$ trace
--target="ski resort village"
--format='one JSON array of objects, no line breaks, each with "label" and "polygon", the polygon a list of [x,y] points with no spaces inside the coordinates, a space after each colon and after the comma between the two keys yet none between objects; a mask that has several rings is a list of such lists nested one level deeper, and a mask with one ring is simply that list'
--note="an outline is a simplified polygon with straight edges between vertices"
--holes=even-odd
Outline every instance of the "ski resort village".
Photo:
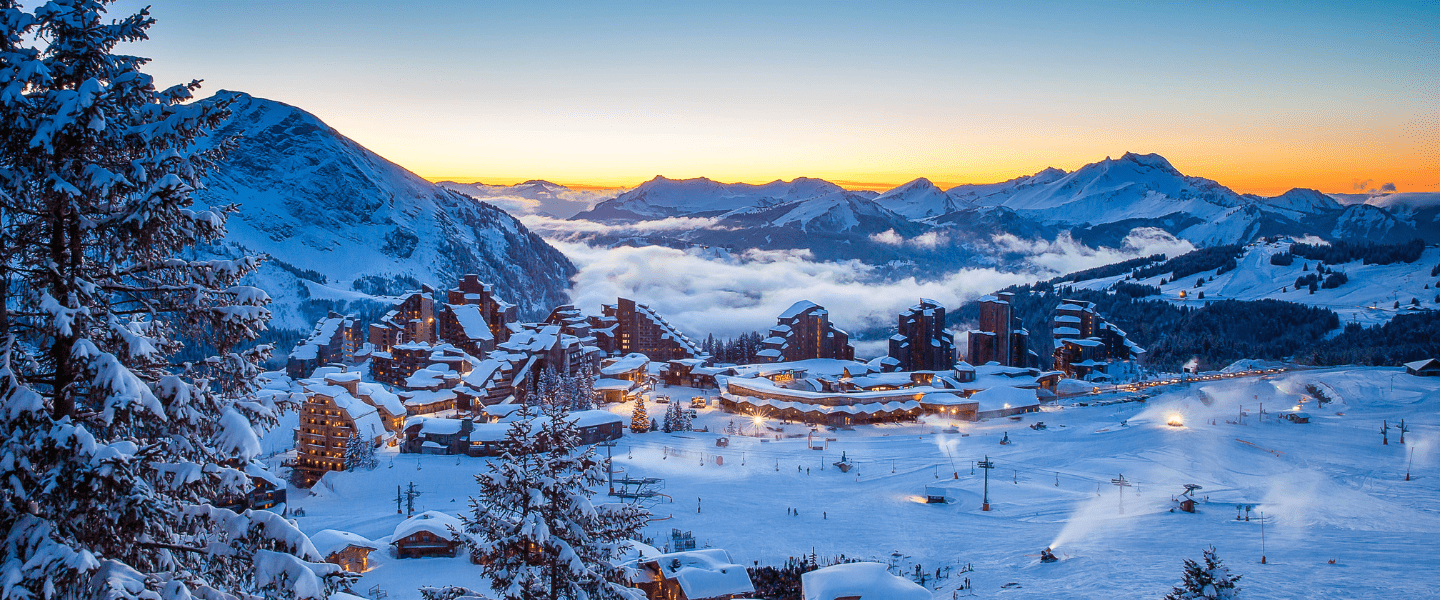
[{"label": "ski resort village", "polygon": [[[1284,360],[1239,359],[1209,370],[1193,358],[1173,369],[1149,363],[1148,351],[1098,309],[1096,298],[1140,287],[1176,306],[1227,299],[1302,296],[1366,323],[1433,311],[1434,302],[1384,306],[1395,290],[1313,284],[1304,275],[1372,271],[1360,263],[1300,264],[1309,248],[1279,238],[1229,250],[1142,261],[1053,282],[1039,296],[1052,299],[1048,313],[1026,316],[1016,294],[1037,295],[1033,287],[1005,289],[973,300],[971,328],[948,327],[946,305],[923,298],[895,317],[885,356],[857,356],[850,335],[823,305],[798,300],[758,334],[724,341],[683,332],[641,300],[619,297],[591,314],[573,305],[556,306],[542,320],[527,321],[488,283],[466,274],[443,292],[426,286],[400,296],[374,322],[331,312],[263,380],[262,396],[298,407],[261,439],[266,451],[254,466],[254,503],[295,521],[329,561],[356,575],[351,593],[371,598],[492,593],[482,564],[491,559],[475,476],[499,472],[509,478],[480,485],[517,486],[513,463],[554,470],[550,418],[566,419],[570,447],[591,470],[592,510],[632,510],[644,515],[617,552],[623,580],[649,598],[867,598],[1156,596],[1168,592],[1181,548],[1197,556],[1211,546],[1259,597],[1290,597],[1299,588],[1358,597],[1424,596],[1435,582],[1401,559],[1428,546],[1440,522],[1433,510],[1440,361],[1426,357],[1389,367],[1319,366]],[[1415,294],[1440,283],[1429,271],[1387,275],[1381,281],[1420,285]],[[1420,246],[1413,265],[1436,263],[1440,250]],[[1373,590],[1353,584],[1358,572],[1390,582]]]},{"label": "ski resort village", "polygon": [[132,0],[0,0],[0,600],[800,600],[1440,598],[1440,185],[1436,75],[1440,7],[1433,2],[1314,3],[698,2],[136,2]]}]

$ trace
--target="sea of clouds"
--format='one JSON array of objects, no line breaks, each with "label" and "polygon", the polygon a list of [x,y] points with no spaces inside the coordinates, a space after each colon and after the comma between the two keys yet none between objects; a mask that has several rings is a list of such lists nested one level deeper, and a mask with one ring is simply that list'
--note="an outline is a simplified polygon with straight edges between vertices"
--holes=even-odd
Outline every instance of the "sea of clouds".
[{"label": "sea of clouds", "polygon": [[[1011,269],[965,267],[923,278],[896,275],[885,267],[854,261],[816,261],[808,250],[726,252],[701,248],[679,249],[657,246],[599,248],[542,226],[535,228],[579,267],[571,292],[571,301],[584,311],[598,313],[601,305],[624,297],[648,304],[688,335],[702,337],[713,332],[718,338],[767,329],[781,312],[797,301],[808,300],[827,307],[836,326],[853,331],[876,326],[893,327],[898,313],[926,297],[951,308],[1009,285],[1032,282],[1087,268],[1158,253],[1174,256],[1195,249],[1190,243],[1157,229],[1135,229],[1119,248],[1090,248],[1063,234],[1054,240],[1025,240],[1009,235],[996,236],[995,243],[1007,251],[1024,254],[1025,260]],[[871,357],[885,353],[883,339],[857,343],[857,355]],[[696,223],[655,223],[644,227],[689,227]],[[539,222],[526,217],[527,226]]]}]

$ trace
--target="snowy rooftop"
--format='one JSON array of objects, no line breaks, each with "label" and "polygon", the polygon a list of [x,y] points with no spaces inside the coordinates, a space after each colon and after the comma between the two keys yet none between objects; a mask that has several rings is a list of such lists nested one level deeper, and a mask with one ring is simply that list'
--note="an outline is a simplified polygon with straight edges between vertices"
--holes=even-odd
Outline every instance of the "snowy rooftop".
[{"label": "snowy rooftop", "polygon": [[1426,359],[1405,363],[1404,366],[1413,370],[1419,370],[1433,366],[1440,367],[1440,362],[1435,359]]},{"label": "snowy rooftop", "polygon": [[647,566],[646,570],[641,571],[642,577],[649,578],[654,576],[653,569],[659,568],[663,577],[673,580],[679,585],[687,598],[712,598],[753,593],[755,589],[744,566],[733,563],[727,552],[721,549],[705,549],[664,554],[638,561]]},{"label": "snowy rooftop", "polygon": [[851,598],[861,600],[930,600],[932,596],[930,591],[908,580],[892,575],[884,564],[869,562],[859,562],[836,565],[805,573],[801,577],[804,600],[837,600],[843,598]]},{"label": "snowy rooftop", "polygon": [[311,542],[322,556],[326,557],[352,546],[373,550],[379,549],[380,545],[375,542],[355,533],[330,529],[325,529],[310,535]]},{"label": "snowy rooftop", "polygon": [[627,380],[608,378],[602,378],[595,381],[593,388],[598,391],[628,391],[639,386],[635,381]]},{"label": "snowy rooftop", "polygon": [[1033,406],[1037,406],[1039,401],[1034,390],[1030,390],[1011,387],[993,387],[974,393],[969,399],[979,404],[977,410],[981,412]]},{"label": "snowy rooftop", "polygon": [[819,308],[819,305],[807,300],[803,300],[795,303],[782,313],[778,318],[783,319],[788,319],[793,318],[813,308]]},{"label": "snowy rooftop", "polygon": [[393,416],[405,415],[405,408],[398,396],[386,389],[383,385],[376,383],[362,382],[357,385],[357,390],[363,399],[368,398],[372,404],[383,409]]},{"label": "snowy rooftop", "polygon": [[391,538],[393,542],[422,531],[429,532],[443,539],[457,541],[461,538],[463,526],[456,517],[437,511],[426,511],[404,521],[397,526]]},{"label": "snowy rooftop", "polygon": [[464,333],[470,340],[494,340],[493,335],[478,305],[463,304],[461,305],[448,305]]},{"label": "snowy rooftop", "polygon": [[414,416],[405,421],[405,430],[418,425],[420,434],[447,435],[452,435],[460,432],[463,428],[464,420],[445,418],[421,416]]},{"label": "snowy rooftop", "polygon": [[404,393],[403,397],[405,406],[418,407],[456,399],[456,394],[453,390],[443,389],[444,390],[430,391],[426,390],[408,391]]},{"label": "snowy rooftop", "polygon": [[639,353],[631,353],[617,359],[609,364],[601,367],[600,374],[610,376],[634,372],[642,370],[649,364],[650,360],[646,355]]}]

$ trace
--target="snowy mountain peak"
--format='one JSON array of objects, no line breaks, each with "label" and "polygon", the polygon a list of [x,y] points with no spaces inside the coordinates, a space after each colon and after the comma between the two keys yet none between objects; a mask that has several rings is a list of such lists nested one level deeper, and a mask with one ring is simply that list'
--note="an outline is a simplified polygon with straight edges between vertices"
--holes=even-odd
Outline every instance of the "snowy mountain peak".
[{"label": "snowy mountain peak", "polygon": [[1172,164],[1166,159],[1158,154],[1139,154],[1131,152],[1127,152],[1121,157],[1120,161],[1127,161],[1142,166],[1161,170],[1171,174],[1179,176],[1180,172],[1174,168]]},{"label": "snowy mountain peak", "polygon": [[922,177],[897,187],[875,198],[874,202],[892,211],[912,219],[921,219],[945,214],[958,210],[958,205],[950,195],[933,184],[930,180]]},{"label": "snowy mountain peak", "polygon": [[790,182],[778,180],[763,184],[721,183],[705,178],[676,180],[657,175],[655,178],[598,205],[592,210],[574,217],[595,220],[650,220],[678,216],[716,216],[742,209],[763,208],[844,191],[837,185],[820,179],[798,178]]},{"label": "snowy mountain peak", "polygon": [[1278,209],[1295,211],[1306,214],[1315,214],[1339,209],[1343,206],[1333,198],[1316,190],[1303,188],[1294,188],[1276,197],[1259,199],[1267,206]]},{"label": "snowy mountain peak", "polygon": [[303,308],[311,300],[362,300],[426,283],[439,287],[451,285],[462,275],[472,273],[495,285],[503,297],[533,314],[565,300],[568,279],[576,270],[566,258],[506,212],[430,182],[364,148],[299,108],[237,92],[221,91],[209,102],[232,100],[230,117],[205,143],[233,137],[238,145],[222,159],[196,201],[213,206],[238,204],[242,211],[228,222],[229,233],[215,253],[226,254],[234,247],[272,256],[257,276],[276,299],[276,328],[307,328],[314,320]]}]

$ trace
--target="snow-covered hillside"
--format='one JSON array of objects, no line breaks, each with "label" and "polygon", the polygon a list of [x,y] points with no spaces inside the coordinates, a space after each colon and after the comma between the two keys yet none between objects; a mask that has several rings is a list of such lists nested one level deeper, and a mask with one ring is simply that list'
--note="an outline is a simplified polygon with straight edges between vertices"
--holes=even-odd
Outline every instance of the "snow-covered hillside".
[{"label": "snow-covered hillside", "polygon": [[[1349,282],[1332,289],[1321,288],[1312,294],[1306,289],[1295,289],[1296,278],[1315,272],[1319,261],[1295,257],[1293,264],[1286,266],[1271,264],[1271,256],[1288,252],[1291,241],[1247,245],[1237,263],[1237,268],[1220,274],[1213,270],[1190,275],[1171,282],[1170,272],[1132,282],[1158,287],[1163,291],[1159,297],[1180,305],[1200,306],[1209,301],[1227,299],[1247,300],[1274,299],[1327,308],[1340,315],[1342,322],[1357,322],[1363,325],[1385,322],[1398,314],[1417,309],[1410,304],[1412,299],[1419,300],[1418,309],[1440,311],[1440,304],[1434,301],[1440,293],[1440,277],[1431,276],[1430,272],[1440,261],[1440,247],[1428,247],[1417,262],[1382,265],[1364,265],[1360,260],[1327,266],[1346,275]],[[1067,284],[1080,289],[1106,289],[1126,276],[1122,275]],[[1201,287],[1194,286],[1199,279],[1206,280]],[[1402,305],[1398,310],[1393,305],[1398,301]],[[1199,292],[1204,292],[1205,298],[1199,298]]]},{"label": "snow-covered hillside", "polygon": [[215,253],[262,252],[273,257],[257,276],[257,282],[276,299],[274,327],[306,330],[312,325],[302,306],[307,300],[362,300],[377,294],[394,294],[422,282],[448,288],[463,274],[474,273],[497,286],[502,297],[531,313],[565,302],[569,278],[576,270],[567,258],[504,211],[431,183],[369,151],[301,109],[241,93],[222,91],[206,102],[233,100],[233,116],[210,139],[234,138],[237,144],[207,181],[208,188],[196,194],[200,203],[215,206],[239,204],[240,212],[229,220],[229,235]]}]

